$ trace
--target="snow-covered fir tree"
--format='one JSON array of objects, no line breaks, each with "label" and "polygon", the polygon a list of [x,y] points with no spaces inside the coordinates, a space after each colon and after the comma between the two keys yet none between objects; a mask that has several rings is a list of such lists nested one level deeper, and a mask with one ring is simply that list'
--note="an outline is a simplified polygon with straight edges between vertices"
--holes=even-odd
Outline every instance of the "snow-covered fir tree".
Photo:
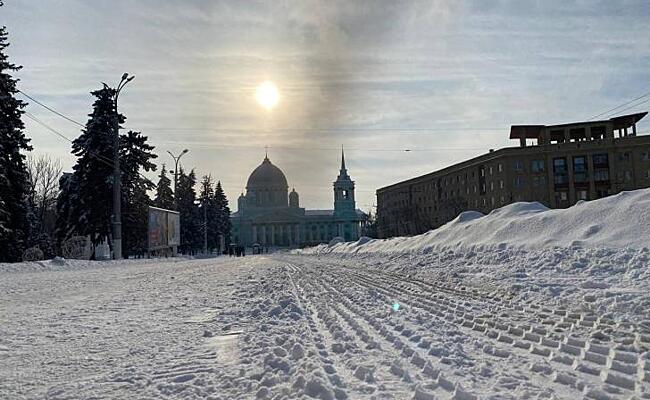
[{"label": "snow-covered fir tree", "polygon": [[207,239],[208,249],[211,250],[218,248],[219,244],[219,212],[216,199],[213,181],[211,175],[205,175],[202,179],[201,186],[200,201],[203,206],[206,207],[204,213],[200,216],[204,216],[207,221]]},{"label": "snow-covered fir tree", "polygon": [[29,143],[23,132],[24,127],[21,117],[26,104],[14,96],[19,92],[16,86],[17,80],[10,75],[22,67],[10,63],[5,50],[9,45],[5,25],[0,30],[0,262],[17,261],[21,259],[29,229],[27,216],[28,210],[26,198],[28,187],[28,176],[25,161],[25,156],[22,152],[31,150]]},{"label": "snow-covered fir tree", "polygon": [[226,244],[230,243],[230,236],[231,226],[230,215],[230,211],[227,198],[224,192],[220,181],[218,181],[215,190],[215,205],[217,209],[217,231],[219,235],[223,235],[225,240]]},{"label": "snow-covered fir tree", "polygon": [[199,215],[199,211],[196,202],[197,198],[195,189],[196,181],[196,176],[193,169],[187,175],[182,168],[179,168],[177,195],[178,206],[177,208],[180,213],[180,226],[181,240],[180,251],[185,254],[189,254],[202,248],[202,235],[201,226],[202,216]]},{"label": "snow-covered fir tree", "polygon": [[158,182],[156,186],[156,192],[154,200],[154,205],[157,207],[167,209],[174,209],[174,194],[171,187],[171,181],[167,174],[166,166],[163,164],[158,177]]},{"label": "snow-covered fir tree", "polygon": [[[81,135],[73,141],[72,153],[78,157],[77,161],[73,168],[74,179],[67,180],[68,188],[61,188],[61,197],[74,193],[77,197],[75,202],[67,201],[63,198],[59,203],[64,203],[67,208],[66,222],[73,226],[67,227],[59,227],[59,230],[67,231],[66,237],[74,235],[90,235],[91,240],[95,245],[105,238],[111,237],[112,208],[113,154],[113,119],[116,112],[113,99],[115,94],[115,90],[107,87],[91,92],[96,99],[93,105],[93,111]],[[124,123],[125,119],[124,115],[119,115],[119,124]]]},{"label": "snow-covered fir tree", "polygon": [[158,156],[151,152],[155,148],[147,143],[147,137],[138,132],[130,131],[120,137],[120,164],[122,172],[122,215],[123,237],[123,256],[127,257],[131,255],[142,256],[147,252],[148,207],[153,204],[146,192],[155,188],[155,184],[141,175],[140,171],[153,171],[157,167],[150,161]]}]

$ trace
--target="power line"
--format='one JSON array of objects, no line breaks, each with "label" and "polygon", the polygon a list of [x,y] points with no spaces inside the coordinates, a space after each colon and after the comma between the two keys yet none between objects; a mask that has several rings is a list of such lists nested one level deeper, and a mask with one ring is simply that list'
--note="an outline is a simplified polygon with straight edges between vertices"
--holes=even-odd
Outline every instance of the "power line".
[{"label": "power line", "polygon": [[20,93],[37,104],[41,106],[59,116],[83,128],[86,126],[77,121],[57,111],[37,100],[36,99],[20,90],[17,91]]},{"label": "power line", "polygon": [[[276,128],[249,128],[233,127],[211,128],[168,127],[162,128],[150,127],[146,131],[176,131],[227,132],[352,132],[356,131],[363,132],[391,132],[395,133],[399,132],[406,133],[434,132],[449,131],[497,131],[501,132],[507,130],[507,128],[501,127],[415,127],[411,128],[385,127],[348,127],[326,128],[305,127],[297,128],[282,127]],[[51,112],[85,129],[85,125],[75,120],[47,105],[21,90],[18,90],[22,95]]]},{"label": "power line", "polygon": [[634,108],[649,101],[650,101],[650,98],[643,101],[626,108],[619,111],[621,112]]},{"label": "power line", "polygon": [[302,128],[285,128],[281,127],[273,128],[257,128],[229,127],[205,128],[173,127],[160,128],[152,127],[148,127],[143,129],[150,131],[167,132],[177,132],[181,131],[192,132],[247,132],[266,133],[289,132],[316,132],[320,133],[335,132],[386,132],[398,134],[446,132],[453,132],[466,131],[471,132],[484,131],[475,134],[500,134],[509,128],[479,128],[473,127],[461,128],[446,128],[442,127],[420,128],[388,128],[364,127],[317,128],[306,127]]},{"label": "power line", "polygon": [[[593,116],[588,119],[588,120],[592,120],[601,116],[609,113],[627,105],[643,98],[649,95],[650,95],[650,91],[649,91],[636,98],[624,103],[617,106],[601,113]],[[648,100],[645,101],[638,104],[619,111],[620,112],[622,112],[628,109],[644,103],[648,101]]]},{"label": "power line", "polygon": [[[428,152],[451,151],[482,150],[486,150],[486,147],[447,147],[425,148],[375,148],[353,147],[345,147],[346,151],[382,152]],[[303,146],[281,146],[268,146],[269,149],[320,151],[335,151],[340,152],[341,148],[339,147],[325,147]],[[215,148],[231,148],[254,149],[264,149],[264,147],[260,145],[230,145],[202,142],[194,143],[202,148],[208,147]],[[181,142],[167,141],[157,141],[158,144],[172,145],[176,146],[182,144]]]},{"label": "power line", "polygon": [[[25,115],[30,119],[39,124],[54,134],[64,139],[72,144],[74,140],[72,140],[66,136],[37,118],[29,112],[25,112]],[[113,161],[110,159],[94,152],[88,151],[88,154],[108,166],[113,167],[114,165]],[[149,184],[155,185],[155,183],[138,171],[135,172]]]}]

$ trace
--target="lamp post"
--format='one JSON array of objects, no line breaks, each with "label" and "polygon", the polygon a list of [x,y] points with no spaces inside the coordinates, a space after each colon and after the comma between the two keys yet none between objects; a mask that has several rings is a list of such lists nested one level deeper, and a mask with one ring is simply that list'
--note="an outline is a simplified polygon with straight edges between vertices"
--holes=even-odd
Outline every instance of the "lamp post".
[{"label": "lamp post", "polygon": [[177,191],[178,168],[178,164],[181,157],[185,154],[189,152],[189,150],[188,149],[184,149],[178,156],[174,156],[170,151],[167,151],[174,160],[175,164],[174,175],[174,205],[175,209],[178,209],[178,205],[177,200],[178,200]]},{"label": "lamp post", "polygon": [[[112,226],[114,258],[117,260],[122,259],[121,216],[121,175],[119,155],[119,123],[118,100],[119,94],[126,84],[135,78],[135,76],[129,76],[128,73],[124,73],[115,91],[113,99],[114,110],[113,159],[113,219]],[[109,87],[104,83],[105,88]]]}]

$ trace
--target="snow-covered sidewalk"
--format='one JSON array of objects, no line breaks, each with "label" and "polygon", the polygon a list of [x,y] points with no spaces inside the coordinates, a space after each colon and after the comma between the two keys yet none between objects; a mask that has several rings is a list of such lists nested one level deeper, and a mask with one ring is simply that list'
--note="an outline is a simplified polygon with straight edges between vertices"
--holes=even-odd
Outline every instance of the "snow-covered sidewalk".
[{"label": "snow-covered sidewalk", "polygon": [[520,302],[516,295],[497,286],[471,286],[462,274],[417,276],[408,265],[412,259],[368,259],[334,256],[276,254],[267,256],[202,260],[148,260],[119,263],[87,263],[50,272],[45,262],[37,272],[0,272],[0,398],[20,399],[139,398],[201,399],[298,398],[343,399],[477,399],[649,398],[650,394],[650,364],[646,347],[649,336],[643,336],[640,323],[616,321],[616,314],[601,314],[569,304],[551,304],[538,295]]}]

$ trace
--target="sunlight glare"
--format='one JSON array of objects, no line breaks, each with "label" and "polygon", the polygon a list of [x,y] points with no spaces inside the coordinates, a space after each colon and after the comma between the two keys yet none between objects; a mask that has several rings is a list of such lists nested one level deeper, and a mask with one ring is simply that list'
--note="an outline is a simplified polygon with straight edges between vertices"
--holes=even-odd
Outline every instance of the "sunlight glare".
[{"label": "sunlight glare", "polygon": [[257,101],[260,105],[268,110],[270,110],[276,106],[279,101],[279,92],[277,86],[273,82],[269,81],[265,81],[257,87],[255,96]]}]

